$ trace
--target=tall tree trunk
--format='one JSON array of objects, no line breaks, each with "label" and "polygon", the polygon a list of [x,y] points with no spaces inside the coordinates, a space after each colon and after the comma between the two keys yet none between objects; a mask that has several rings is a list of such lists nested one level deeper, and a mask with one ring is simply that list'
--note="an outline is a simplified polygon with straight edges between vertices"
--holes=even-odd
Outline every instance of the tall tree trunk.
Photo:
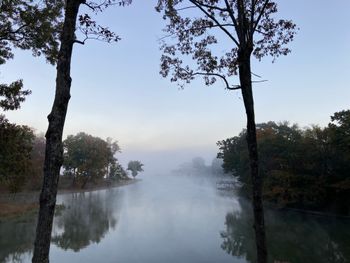
[{"label": "tall tree trunk", "polygon": [[54,214],[59,176],[60,169],[63,161],[63,155],[62,136],[70,94],[71,80],[70,71],[72,51],[75,38],[75,28],[79,7],[83,0],[66,0],[65,15],[63,30],[61,34],[61,44],[57,64],[56,89],[55,98],[51,112],[48,116],[49,125],[46,134],[46,146],[44,168],[44,177],[42,189],[40,197],[40,207],[36,232],[32,262],[35,263],[49,263],[49,253],[51,237],[52,225]]},{"label": "tall tree trunk", "polygon": [[252,88],[250,58],[252,50],[248,49],[239,52],[239,74],[242,94],[246,111],[247,121],[247,136],[246,136],[248,147],[250,164],[252,185],[254,220],[254,227],[256,240],[257,254],[257,263],[267,263],[267,253],[265,229],[264,216],[262,197],[262,184],[263,182],[261,174],[259,173],[258,154],[256,133],[256,129],[254,109],[254,104]]}]

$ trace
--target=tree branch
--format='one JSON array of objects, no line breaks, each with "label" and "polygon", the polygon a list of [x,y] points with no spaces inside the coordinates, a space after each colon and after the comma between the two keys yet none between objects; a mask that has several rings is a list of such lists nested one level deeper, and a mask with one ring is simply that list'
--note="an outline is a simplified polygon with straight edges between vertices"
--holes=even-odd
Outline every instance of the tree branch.
[{"label": "tree branch", "polygon": [[[209,26],[206,26],[193,28],[187,29],[181,32],[187,32],[193,30],[199,30],[203,29],[219,27],[219,25],[213,25]],[[169,37],[173,36],[177,34],[177,32],[174,32],[174,33],[164,36],[158,39],[158,41],[162,40]],[[228,26],[233,26],[234,28],[234,24],[233,24],[227,23],[229,24],[222,24],[223,27]]]},{"label": "tree branch", "polygon": [[90,8],[93,12],[98,13],[96,12],[101,12],[106,8],[109,6],[119,5],[120,6],[128,5],[130,4],[132,0],[125,0],[117,1],[105,0],[99,4],[95,4],[93,5],[85,0],[81,0],[83,4]]},{"label": "tree branch", "polygon": [[237,0],[237,7],[238,17],[237,17],[239,28],[238,26],[238,31],[237,33],[240,37],[240,43],[243,45],[245,45],[245,41],[243,29],[244,23],[243,19],[244,20],[242,16],[243,16],[242,12],[244,12],[244,10],[242,6],[242,0]]},{"label": "tree branch", "polygon": [[[269,0],[266,0],[258,17],[251,33],[250,32],[251,36],[251,39],[253,39],[253,35],[256,30],[257,27],[262,17],[262,16],[264,13],[268,3],[269,3]],[[254,21],[251,22],[254,23]]]},{"label": "tree branch", "polygon": [[86,38],[84,41],[76,40],[75,39],[73,43],[82,44],[80,45],[85,45],[85,44]]},{"label": "tree branch", "polygon": [[230,39],[234,41],[234,42],[239,48],[239,42],[232,36],[230,32],[228,32],[226,28],[223,27],[217,19],[201,6],[198,2],[194,0],[190,0],[190,2],[197,6],[206,16],[213,20],[222,31],[228,35]]},{"label": "tree branch", "polygon": [[223,12],[229,11],[227,9],[218,7],[217,6],[213,6],[202,3],[196,1],[197,4],[203,7],[205,7],[209,9],[217,10]]},{"label": "tree branch", "polygon": [[232,11],[232,8],[231,8],[229,3],[228,0],[225,0],[225,3],[230,17],[233,23],[238,37],[240,42],[241,42],[241,37],[239,33],[239,30],[237,21]]},{"label": "tree branch", "polygon": [[[253,36],[254,22],[254,17],[256,2],[256,0],[252,0],[251,3],[251,12],[250,27],[250,36]],[[253,41],[252,37],[250,40]]]},{"label": "tree branch", "polygon": [[192,76],[198,75],[209,76],[213,76],[221,78],[224,82],[226,86],[227,89],[232,90],[237,90],[241,89],[241,86],[239,85],[230,86],[227,80],[223,75],[216,73],[209,73],[199,72],[195,72],[197,73],[193,73]]},{"label": "tree branch", "polygon": [[16,41],[16,37],[10,35],[15,35],[19,33],[22,29],[28,26],[28,24],[23,24],[23,25],[16,29],[17,30],[5,32],[4,33],[1,37],[0,35],[0,41],[5,40],[11,39],[11,37],[13,37],[13,40]]},{"label": "tree branch", "polygon": [[188,9],[196,8],[196,6],[187,6],[189,7],[178,8],[180,9],[175,9],[176,11],[180,11]]},{"label": "tree branch", "polygon": [[90,4],[85,1],[85,2],[82,3],[85,5],[93,11],[96,12],[96,8],[101,8],[99,7],[90,5]]},{"label": "tree branch", "polygon": [[251,71],[251,75],[256,76],[254,77],[263,78],[261,76],[252,72]]},{"label": "tree branch", "polygon": [[267,82],[269,80],[261,80],[257,81],[250,81],[253,83],[258,83]]}]

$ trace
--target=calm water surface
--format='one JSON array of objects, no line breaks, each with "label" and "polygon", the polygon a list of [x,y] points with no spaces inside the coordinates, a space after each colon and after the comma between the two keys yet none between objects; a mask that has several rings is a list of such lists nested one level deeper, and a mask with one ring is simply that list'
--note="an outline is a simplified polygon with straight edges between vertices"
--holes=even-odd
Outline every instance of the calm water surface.
[{"label": "calm water surface", "polygon": [[[124,187],[92,192],[60,195],[57,202],[66,207],[55,216],[50,255],[50,262],[96,262],[124,263],[142,262],[163,263],[210,262],[217,263],[224,262],[237,263],[255,262],[255,250],[251,211],[249,204],[235,196],[216,189],[216,181],[203,178],[193,178],[178,176],[145,176],[142,181]],[[295,213],[268,211],[266,216],[270,257],[270,262],[326,262],[350,262],[350,221],[338,219],[311,216]],[[0,222],[0,262],[30,262],[32,246],[34,238],[36,215],[20,219]]]}]

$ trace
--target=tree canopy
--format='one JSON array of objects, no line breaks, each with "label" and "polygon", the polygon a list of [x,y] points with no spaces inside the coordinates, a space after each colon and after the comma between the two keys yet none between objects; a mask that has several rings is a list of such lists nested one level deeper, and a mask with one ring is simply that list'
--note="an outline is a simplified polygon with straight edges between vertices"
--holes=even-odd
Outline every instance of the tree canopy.
[{"label": "tree canopy", "polygon": [[19,191],[23,186],[30,171],[31,163],[31,159],[32,143],[34,139],[34,132],[27,126],[23,126],[10,123],[3,115],[0,115],[0,184],[6,185],[10,191],[14,193]]},{"label": "tree canopy", "polygon": [[0,51],[0,64],[4,64],[9,59],[14,58],[13,48],[17,48],[31,50],[34,56],[44,55],[49,63],[54,64],[58,55],[59,39],[59,33],[62,28],[62,14],[64,2],[60,0],[56,1],[50,0],[46,1],[32,0],[28,1],[22,0],[3,0],[0,6],[1,11],[0,16]]},{"label": "tree canopy", "polygon": [[[349,127],[350,123],[350,110],[337,112],[333,115],[328,126],[324,128],[318,126],[302,129],[295,125],[291,125],[286,122],[279,123],[271,122],[256,125],[260,158],[260,172],[264,178],[264,198],[283,207],[292,207],[322,210],[331,209],[339,213],[346,214],[350,212],[349,202],[350,180],[348,173],[350,166],[350,148],[348,143],[350,139]],[[223,159],[223,169],[237,177],[243,185],[242,192],[250,194],[249,187],[251,180],[249,176],[249,168],[248,153],[244,141],[246,131],[244,129],[238,136],[217,142],[219,149],[218,157]]]},{"label": "tree canopy", "polygon": [[233,0],[206,0],[202,1],[194,0],[158,0],[157,11],[163,11],[163,17],[168,23],[164,30],[167,34],[162,40],[161,49],[163,53],[161,60],[161,73],[163,77],[171,76],[170,80],[176,82],[183,86],[198,76],[203,76],[206,85],[212,85],[218,80],[222,80],[226,89],[239,89],[241,85],[234,84],[229,78],[238,74],[240,60],[239,53],[246,49],[250,52],[259,60],[266,56],[270,56],[274,59],[281,55],[287,55],[291,50],[286,46],[294,37],[297,29],[295,24],[290,20],[280,19],[274,19],[277,12],[277,5],[274,1],[258,0],[247,1]]},{"label": "tree canopy", "polygon": [[130,170],[132,174],[133,177],[135,178],[137,176],[138,172],[140,172],[144,171],[142,167],[143,166],[145,165],[143,164],[139,161],[135,160],[136,161],[129,161],[127,170]]},{"label": "tree canopy", "polygon": [[[82,186],[83,188],[90,179],[102,178],[110,175],[111,169],[117,169],[120,165],[115,155],[120,149],[118,143],[110,138],[106,140],[81,132],[75,135],[69,135],[63,143],[64,145],[64,161],[63,166],[67,174],[74,176],[72,177],[83,181]],[[112,171],[114,177],[123,176],[116,171]]]},{"label": "tree canopy", "polygon": [[[31,50],[34,56],[39,56],[43,55],[50,64],[55,64],[58,55],[59,39],[59,33],[62,28],[62,14],[64,1],[60,1],[49,0],[45,1],[33,0],[28,1],[20,0],[3,0],[0,4],[0,65],[5,64],[7,60],[14,58],[14,49]],[[0,107],[4,110],[12,110],[20,108],[20,103],[24,101],[26,96],[30,94],[30,90],[23,90],[23,80],[17,80],[9,84],[0,84]]]}]

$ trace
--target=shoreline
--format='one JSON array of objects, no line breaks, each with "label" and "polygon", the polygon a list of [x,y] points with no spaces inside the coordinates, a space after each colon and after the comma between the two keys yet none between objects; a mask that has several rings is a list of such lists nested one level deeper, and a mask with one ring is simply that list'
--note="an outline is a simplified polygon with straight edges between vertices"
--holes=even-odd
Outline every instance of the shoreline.
[{"label": "shoreline", "polygon": [[[39,201],[40,191],[25,191],[14,194],[8,193],[0,193],[0,220],[12,219],[16,218],[32,213],[36,212],[39,208]],[[57,196],[66,194],[75,193],[81,193],[90,192],[120,187],[136,183],[141,181],[141,179],[131,179],[129,180],[125,180],[107,185],[106,182],[94,185],[89,185],[86,189],[76,188],[68,188],[58,189]]]},{"label": "shoreline", "polygon": [[[350,215],[341,213],[327,209],[323,208],[316,209],[318,208],[313,209],[283,206],[273,202],[264,200],[263,203],[264,209],[271,210],[278,212],[292,212],[300,214],[304,214],[310,216],[329,218],[336,218],[348,220],[350,219]],[[227,182],[217,184],[216,189],[223,193],[234,194],[232,193],[237,192],[236,196],[238,199],[244,200],[251,204],[251,198],[245,194],[240,193],[236,191],[240,186],[237,187],[237,182],[228,180]]]},{"label": "shoreline", "polygon": [[94,191],[103,190],[107,189],[120,187],[136,183],[143,180],[139,179],[129,179],[127,180],[123,180],[119,182],[114,183],[110,185],[104,184],[98,184],[90,186],[86,188],[67,188],[59,189],[57,195],[60,195],[72,193],[92,192]]}]

